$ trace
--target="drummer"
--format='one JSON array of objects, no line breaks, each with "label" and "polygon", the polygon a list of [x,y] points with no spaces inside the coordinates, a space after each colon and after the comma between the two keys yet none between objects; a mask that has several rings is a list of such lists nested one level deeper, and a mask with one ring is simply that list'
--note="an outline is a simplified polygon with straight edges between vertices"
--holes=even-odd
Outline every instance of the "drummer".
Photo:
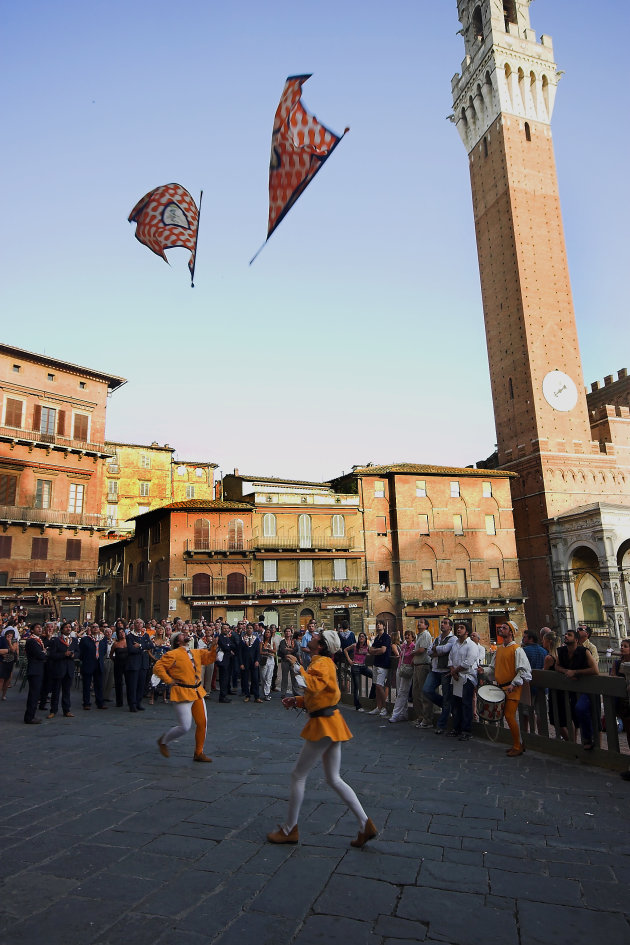
[{"label": "drummer", "polygon": [[478,671],[489,679],[494,679],[495,683],[502,688],[506,696],[505,711],[505,718],[513,740],[512,747],[506,752],[509,757],[521,756],[525,750],[521,737],[517,714],[523,682],[532,679],[530,664],[523,649],[515,643],[514,637],[519,627],[512,621],[506,621],[497,627],[497,637],[501,642],[492,656],[490,666],[485,670],[480,666]]}]

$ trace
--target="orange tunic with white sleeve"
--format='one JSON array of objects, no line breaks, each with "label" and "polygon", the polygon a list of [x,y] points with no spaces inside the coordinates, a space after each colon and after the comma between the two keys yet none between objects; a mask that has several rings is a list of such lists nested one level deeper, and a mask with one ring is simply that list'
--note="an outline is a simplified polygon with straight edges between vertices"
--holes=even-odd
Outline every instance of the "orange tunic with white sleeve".
[{"label": "orange tunic with white sleeve", "polygon": [[[300,708],[305,708],[307,712],[314,712],[329,707],[336,706],[340,700],[341,695],[337,682],[336,668],[331,658],[324,656],[313,656],[309,668],[305,671],[303,667],[299,667],[299,675],[306,688],[303,696],[296,696],[296,705]],[[330,717],[310,718],[300,735],[309,741],[317,741],[327,736],[334,742],[347,741],[353,737],[338,708]]]},{"label": "orange tunic with white sleeve", "polygon": [[202,667],[215,662],[217,647],[214,643],[210,649],[197,649],[189,650],[185,647],[177,647],[164,653],[162,657],[154,664],[153,671],[162,681],[171,687],[170,698],[172,702],[191,702],[204,697],[207,693],[201,682],[202,678]]}]

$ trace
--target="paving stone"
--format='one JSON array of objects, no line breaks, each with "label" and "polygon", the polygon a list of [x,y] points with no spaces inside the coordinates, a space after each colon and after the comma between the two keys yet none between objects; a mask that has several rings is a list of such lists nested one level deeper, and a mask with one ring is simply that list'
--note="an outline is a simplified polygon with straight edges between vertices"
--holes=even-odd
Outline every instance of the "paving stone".
[{"label": "paving stone", "polygon": [[426,937],[426,927],[419,922],[409,920],[389,915],[379,915],[374,928],[375,935],[379,934],[398,941],[400,940],[423,941]]},{"label": "paving stone", "polygon": [[248,911],[242,915],[238,916],[232,924],[213,941],[213,945],[254,945],[277,945],[282,942],[290,942],[298,927],[302,924],[300,919],[287,919],[251,911]]},{"label": "paving stone", "polygon": [[[206,943],[226,929],[236,916],[240,914],[244,907],[249,907],[267,883],[267,876],[242,872],[233,875],[230,879],[217,887],[215,891],[200,902],[193,905],[186,914],[177,920],[177,929],[204,935]],[[287,898],[290,894],[285,880],[284,894]],[[301,913],[297,909],[296,918],[299,918]]]},{"label": "paving stone", "polygon": [[588,908],[613,912],[628,913],[628,883],[605,883],[597,881],[582,882],[582,895],[584,903]]},{"label": "paving stone", "polygon": [[441,890],[452,890],[461,892],[486,893],[489,891],[488,871],[483,868],[472,869],[468,866],[450,862],[442,862],[424,861],[421,867],[417,885],[421,887],[426,886]]},{"label": "paving stone", "polygon": [[121,945],[124,941],[124,945],[154,945],[164,930],[164,921],[162,917],[150,917],[143,915],[135,915],[128,912],[123,918],[116,922],[94,940],[97,945]]},{"label": "paving stone", "polygon": [[521,936],[521,945],[586,945],[590,945],[594,942],[606,942],[617,945],[627,942],[630,931],[627,920],[622,916],[615,914],[610,915],[603,912],[578,908],[567,909],[564,905],[555,905],[522,901],[518,901],[518,917]]},{"label": "paving stone", "polygon": [[[583,886],[586,884],[590,887],[594,882],[607,883],[616,883],[617,879],[609,866],[585,864],[581,862],[575,863],[551,862],[547,864],[550,876],[580,880]],[[630,862],[626,861],[624,873],[627,879],[630,879]]]},{"label": "paving stone", "polygon": [[166,833],[158,836],[142,848],[146,853],[165,855],[171,857],[194,860],[199,858],[209,851],[205,839],[185,837]]},{"label": "paving stone", "polygon": [[[348,851],[337,867],[337,872],[353,876],[382,880],[388,883],[398,885],[415,884],[420,866],[420,862],[416,859],[402,855],[398,856],[383,854],[368,846],[362,849]],[[401,848],[401,855],[405,852],[404,844]]]},{"label": "paving stone", "polygon": [[[340,860],[336,857],[318,856],[316,868],[312,858],[307,856],[300,859],[292,857],[289,863],[288,874],[279,871],[266,883],[264,889],[251,903],[251,910],[291,918],[298,918],[306,915],[329,880],[331,872]],[[344,882],[349,885],[348,880],[344,877]]]},{"label": "paving stone", "polygon": [[110,867],[125,857],[126,851],[122,848],[93,844],[80,844],[39,865],[40,870],[45,873],[49,873],[55,876],[80,879],[91,874],[98,873],[106,867]]},{"label": "paving stone", "polygon": [[476,868],[480,868],[484,866],[484,858],[482,852],[445,848],[443,855],[444,862],[456,863]]},{"label": "paving stone", "polygon": [[44,927],[46,945],[66,945],[70,941],[81,945],[90,945],[101,931],[101,925],[110,926],[120,917],[121,903],[108,898],[100,900],[96,908],[93,901],[69,895],[52,904],[45,912],[45,919],[40,911],[11,926],[11,940],[20,941],[20,945],[41,945]]},{"label": "paving stone", "polygon": [[295,939],[292,945],[381,945],[382,938],[372,932],[370,923],[351,919],[324,915],[317,915],[307,918],[302,928]]},{"label": "paving stone", "polygon": [[[314,903],[313,910],[317,913],[355,918],[364,921],[375,921],[380,913],[392,913],[398,894],[398,889],[388,882],[362,878],[358,887],[353,883],[349,883],[346,877],[334,874],[323,893]],[[360,888],[360,895],[356,894]]]},{"label": "paving stone", "polygon": [[[484,865],[490,869],[501,870],[507,873],[529,873],[539,875],[546,875],[548,871],[545,861],[531,860],[521,856],[507,856],[499,854],[488,853],[483,856]],[[565,875],[561,873],[557,875]]]},{"label": "paving stone", "polygon": [[[519,941],[516,926],[508,921],[504,910],[491,906],[486,906],[477,894],[450,892],[444,896],[427,894],[427,890],[419,887],[405,887],[396,910],[396,916],[421,922],[428,927],[428,938],[454,945],[498,945],[518,945]],[[554,939],[548,939],[546,945]]]},{"label": "paving stone", "polygon": [[[530,874],[514,872],[509,874],[509,885],[514,895],[520,900],[530,900],[550,903],[561,902],[567,906],[580,905],[581,901],[579,884],[575,881],[570,879],[551,878]],[[500,895],[504,894],[506,887],[506,873],[502,870],[489,869],[491,893]]]}]

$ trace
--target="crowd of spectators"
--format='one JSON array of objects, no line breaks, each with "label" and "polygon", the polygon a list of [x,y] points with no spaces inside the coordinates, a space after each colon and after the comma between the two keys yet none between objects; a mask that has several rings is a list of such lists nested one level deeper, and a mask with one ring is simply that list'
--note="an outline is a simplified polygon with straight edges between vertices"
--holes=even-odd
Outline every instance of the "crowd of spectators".
[{"label": "crowd of spectators", "polygon": [[[144,710],[144,703],[169,702],[169,689],[154,672],[155,663],[170,649],[170,634],[183,629],[188,630],[193,648],[217,647],[217,661],[205,668],[203,684],[208,693],[218,692],[218,703],[226,703],[239,693],[245,703],[271,701],[274,691],[281,697],[296,693],[290,658],[294,657],[307,669],[310,658],[308,644],[318,624],[312,619],[304,629],[240,621],[232,627],[220,618],[215,621],[125,620],[85,624],[55,620],[29,625],[25,610],[0,616],[0,697],[3,702],[18,676],[28,683],[24,722],[39,725],[38,710],[52,720],[61,708],[65,717],[72,717],[72,689],[80,688],[82,710],[106,710],[111,703],[135,713]],[[418,619],[417,634],[407,629],[403,639],[379,620],[372,640],[362,631],[356,637],[345,620],[338,628],[341,647],[335,656],[341,692],[351,692],[355,709],[396,723],[408,720],[411,707],[416,727],[468,741],[471,736],[473,720],[477,718],[477,690],[492,674],[495,652],[487,652],[466,622],[442,618],[438,636],[432,637],[427,620]],[[546,716],[560,739],[570,739],[565,703],[532,683],[531,669],[553,671],[571,678],[598,674],[599,655],[587,626],[561,635],[548,628],[523,633],[511,689],[519,688],[520,731],[539,733]],[[595,746],[598,733],[593,730],[592,696],[572,691],[568,696],[571,720],[586,752]],[[627,677],[630,666],[630,640],[624,640],[610,670],[611,675]],[[616,711],[630,744],[630,702],[620,699]],[[366,696],[375,707],[365,708]]]}]

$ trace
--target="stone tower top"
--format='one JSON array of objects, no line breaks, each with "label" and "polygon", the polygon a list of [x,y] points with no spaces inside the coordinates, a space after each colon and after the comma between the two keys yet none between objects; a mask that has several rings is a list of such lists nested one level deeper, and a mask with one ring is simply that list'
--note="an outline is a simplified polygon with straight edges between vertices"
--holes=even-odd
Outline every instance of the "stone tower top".
[{"label": "stone tower top", "polygon": [[542,35],[539,43],[530,25],[529,8],[531,0],[458,0],[458,15],[461,23],[466,53],[461,72],[453,77],[452,88],[454,111],[452,118],[469,153],[501,114],[510,114],[528,121],[550,124],[559,75],[554,60],[551,38]]}]

